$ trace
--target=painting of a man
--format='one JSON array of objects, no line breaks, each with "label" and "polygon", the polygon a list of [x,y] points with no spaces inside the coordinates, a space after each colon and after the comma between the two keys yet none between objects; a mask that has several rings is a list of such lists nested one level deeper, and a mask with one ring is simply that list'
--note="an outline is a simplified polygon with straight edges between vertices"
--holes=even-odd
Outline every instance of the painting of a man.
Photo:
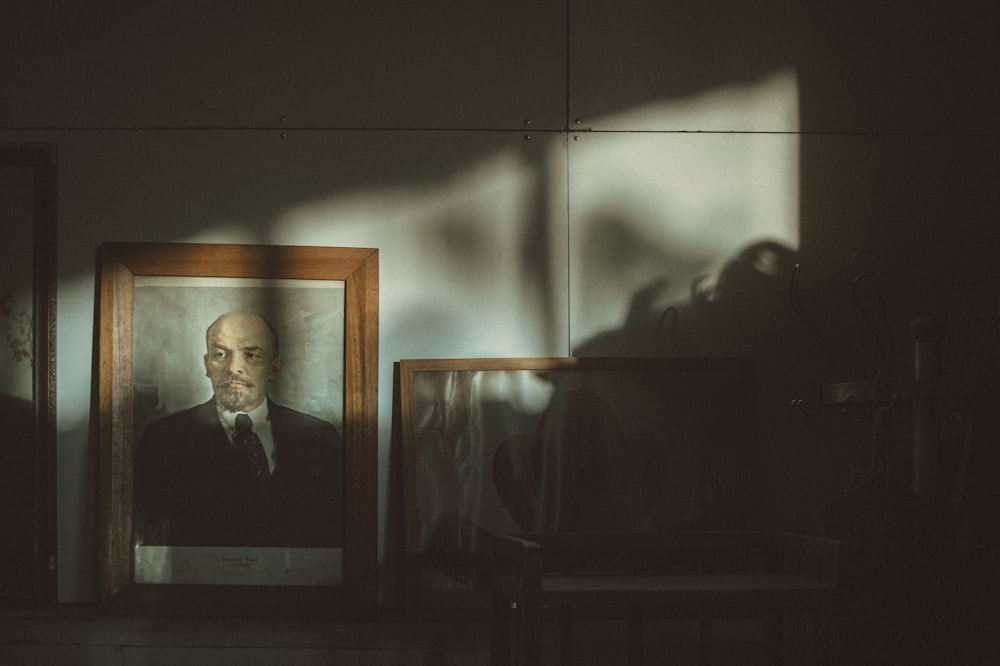
[{"label": "painting of a man", "polygon": [[207,327],[204,369],[214,393],[210,400],[155,420],[146,427],[134,451],[135,542],[140,545],[186,546],[309,547],[342,547],[343,442],[334,424],[277,403],[268,396],[268,385],[280,375],[283,364],[277,331],[266,318],[249,310],[226,311]]}]

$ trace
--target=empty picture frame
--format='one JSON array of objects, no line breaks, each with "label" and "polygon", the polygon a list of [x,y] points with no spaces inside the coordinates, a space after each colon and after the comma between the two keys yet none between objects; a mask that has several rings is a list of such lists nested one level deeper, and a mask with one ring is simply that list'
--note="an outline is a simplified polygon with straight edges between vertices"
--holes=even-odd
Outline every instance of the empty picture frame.
[{"label": "empty picture frame", "polygon": [[[378,253],[375,249],[168,243],[105,243],[100,247],[98,424],[100,441],[101,603],[114,611],[230,615],[348,616],[374,605],[377,538],[377,423]],[[233,434],[235,413],[249,410],[270,470],[246,476]],[[266,395],[261,412],[251,409]]]},{"label": "empty picture frame", "polygon": [[711,358],[510,358],[506,359],[402,360],[399,365],[401,432],[403,451],[406,607],[408,611],[489,608],[489,551],[492,534],[504,533],[595,532],[621,531],[648,532],[681,529],[723,529],[741,526],[753,494],[755,445],[753,363],[747,359]]}]

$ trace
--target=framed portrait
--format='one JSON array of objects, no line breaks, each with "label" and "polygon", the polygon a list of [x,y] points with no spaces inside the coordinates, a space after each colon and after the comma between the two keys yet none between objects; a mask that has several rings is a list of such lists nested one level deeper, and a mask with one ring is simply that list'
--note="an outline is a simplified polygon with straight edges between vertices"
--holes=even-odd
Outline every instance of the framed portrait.
[{"label": "framed portrait", "polygon": [[228,615],[351,615],[374,605],[377,527],[377,434],[378,254],[376,249],[168,243],[105,243],[100,247],[98,422],[101,458],[101,604],[126,611],[218,613]]},{"label": "framed portrait", "polygon": [[57,600],[55,460],[56,452],[55,405],[55,365],[57,149],[51,144],[0,144],[0,217],[4,230],[5,257],[0,264],[0,330],[3,336],[0,354],[0,421],[3,425],[2,458],[0,465],[0,535],[0,611],[53,611]]},{"label": "framed portrait", "polygon": [[404,477],[405,585],[407,609],[413,612],[462,609],[462,613],[490,609],[488,581],[492,535],[573,532],[652,532],[672,530],[729,529],[742,526],[753,492],[755,398],[752,362],[747,359],[711,358],[510,358],[506,359],[402,360],[399,366]]}]

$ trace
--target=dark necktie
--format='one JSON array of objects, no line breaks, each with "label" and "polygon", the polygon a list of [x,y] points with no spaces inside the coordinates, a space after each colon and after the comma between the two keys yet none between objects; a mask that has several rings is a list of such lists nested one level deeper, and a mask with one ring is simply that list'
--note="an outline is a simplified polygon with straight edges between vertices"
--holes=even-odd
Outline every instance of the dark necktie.
[{"label": "dark necktie", "polygon": [[258,435],[253,432],[253,424],[251,418],[246,414],[238,414],[235,421],[235,430],[233,442],[240,464],[250,477],[265,479],[270,477],[269,463],[261,441]]}]

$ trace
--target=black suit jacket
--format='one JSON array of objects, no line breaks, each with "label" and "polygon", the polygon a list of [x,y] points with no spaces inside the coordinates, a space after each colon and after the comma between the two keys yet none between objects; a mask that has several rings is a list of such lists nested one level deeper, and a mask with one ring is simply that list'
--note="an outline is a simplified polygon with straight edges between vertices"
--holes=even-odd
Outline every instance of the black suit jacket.
[{"label": "black suit jacket", "polygon": [[270,480],[251,479],[242,474],[233,448],[218,417],[214,400],[168,416],[148,425],[134,452],[135,531],[137,542],[145,545],[204,546],[341,547],[343,536],[343,443],[334,425],[269,401],[269,414],[275,446],[276,469]]}]

